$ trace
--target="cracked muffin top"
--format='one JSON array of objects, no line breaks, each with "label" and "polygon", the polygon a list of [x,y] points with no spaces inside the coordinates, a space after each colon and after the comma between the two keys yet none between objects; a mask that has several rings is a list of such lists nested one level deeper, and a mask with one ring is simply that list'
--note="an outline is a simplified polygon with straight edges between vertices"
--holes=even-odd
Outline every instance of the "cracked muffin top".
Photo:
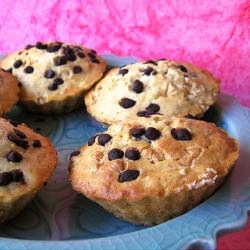
[{"label": "cracked muffin top", "polygon": [[118,68],[111,69],[108,73],[85,97],[85,101],[88,112],[98,120],[104,123],[110,124],[116,121],[125,119],[132,116],[146,117],[158,113],[165,115],[178,115],[183,116],[190,115],[196,117],[201,117],[211,105],[215,103],[219,90],[219,82],[212,74],[193,65],[185,63],[181,64],[173,61],[164,59],[153,61],[153,60],[131,64]]}]

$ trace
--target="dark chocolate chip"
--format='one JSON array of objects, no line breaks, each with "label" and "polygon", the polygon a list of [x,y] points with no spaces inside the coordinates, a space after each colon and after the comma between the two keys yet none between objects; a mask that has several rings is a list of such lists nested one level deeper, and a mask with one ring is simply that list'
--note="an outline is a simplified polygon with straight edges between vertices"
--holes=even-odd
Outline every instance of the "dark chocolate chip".
[{"label": "dark chocolate chip", "polygon": [[90,137],[88,141],[88,146],[90,146],[94,144],[95,142],[95,138],[96,140],[97,135],[93,135],[95,136]]},{"label": "dark chocolate chip", "polygon": [[156,61],[150,60],[143,62],[146,64],[153,64],[157,66],[158,65]]},{"label": "dark chocolate chip", "polygon": [[120,159],[123,158],[124,154],[125,153],[121,150],[116,148],[113,148],[113,149],[109,151],[108,155],[108,159],[111,161],[116,159]]},{"label": "dark chocolate chip", "polygon": [[0,186],[5,186],[9,184],[13,181],[13,177],[11,173],[12,172],[2,172],[4,173],[0,173]]},{"label": "dark chocolate chip", "polygon": [[56,72],[50,69],[46,71],[45,70],[44,76],[45,78],[49,78],[49,79],[54,77],[56,73],[54,73]]},{"label": "dark chocolate chip", "polygon": [[28,138],[27,137],[24,133],[17,129],[14,129],[15,134],[21,138],[22,139]]},{"label": "dark chocolate chip", "polygon": [[53,84],[58,85],[60,85],[64,83],[63,79],[59,78],[57,78],[53,80]]},{"label": "dark chocolate chip", "polygon": [[34,47],[33,45],[28,45],[24,48],[27,50],[28,50]]},{"label": "dark chocolate chip", "polygon": [[58,66],[65,65],[67,62],[67,60],[66,56],[58,56],[53,59],[55,65]]},{"label": "dark chocolate chip", "polygon": [[19,169],[11,171],[12,179],[13,182],[19,182],[24,183],[24,179],[23,172],[20,170]]},{"label": "dark chocolate chip", "polygon": [[135,148],[128,148],[125,152],[125,157],[129,159],[134,161],[139,160],[141,156],[139,150]]},{"label": "dark chocolate chip", "polygon": [[119,74],[123,76],[127,74],[129,71],[128,69],[120,69],[119,72]]},{"label": "dark chocolate chip", "polygon": [[98,63],[100,63],[98,59],[96,58],[90,58],[92,63],[100,64]]},{"label": "dark chocolate chip", "polygon": [[108,134],[102,134],[98,135],[98,140],[99,144],[103,146],[111,140],[113,138]]},{"label": "dark chocolate chip", "polygon": [[192,135],[189,130],[188,130],[184,128],[174,128],[172,129],[171,130],[171,134],[172,136],[175,140],[188,141],[192,140]]},{"label": "dark chocolate chip", "polygon": [[60,42],[56,43],[53,43],[49,45],[48,44],[47,51],[47,52],[54,53],[52,52],[56,52],[61,48],[62,44],[63,43],[58,43]]},{"label": "dark chocolate chip", "polygon": [[143,72],[145,75],[150,76],[152,73],[152,75],[156,75],[157,73],[158,72],[151,67],[147,67],[146,69],[142,69],[141,72]]},{"label": "dark chocolate chip", "polygon": [[34,140],[32,144],[33,147],[36,148],[40,148],[42,146],[40,141],[38,140]]},{"label": "dark chocolate chip", "polygon": [[70,154],[69,158],[70,158],[80,155],[80,151],[74,151]]},{"label": "dark chocolate chip", "polygon": [[138,94],[142,92],[144,87],[142,82],[140,80],[136,79],[133,83],[132,86],[132,90],[137,93],[138,93]]},{"label": "dark chocolate chip", "polygon": [[79,66],[74,66],[73,68],[73,72],[74,74],[78,74],[82,72],[82,68]]},{"label": "dark chocolate chip", "polygon": [[90,52],[96,54],[98,53],[93,49],[91,49]]},{"label": "dark chocolate chip", "polygon": [[150,104],[145,108],[147,112],[149,115],[157,113],[160,109],[160,106],[157,104],[152,103]]},{"label": "dark chocolate chip", "polygon": [[11,120],[9,120],[9,123],[15,127],[16,127],[20,124],[18,122]]},{"label": "dark chocolate chip", "polygon": [[138,117],[150,117],[150,116],[147,111],[138,111],[137,114]]},{"label": "dark chocolate chip", "polygon": [[131,128],[129,131],[130,135],[136,138],[139,138],[145,134],[145,129],[141,127],[133,127],[135,128]]},{"label": "dark chocolate chip", "polygon": [[24,72],[28,74],[29,74],[33,73],[34,69],[32,66],[27,66],[26,68],[25,66]]},{"label": "dark chocolate chip", "polygon": [[123,98],[119,101],[119,105],[124,108],[127,109],[133,107],[136,103],[137,102],[133,100],[128,98]]},{"label": "dark chocolate chip", "polygon": [[29,147],[28,143],[29,142],[22,139],[20,139],[20,137],[13,133],[11,133],[8,135],[8,139],[13,142],[18,146],[23,147],[21,148],[27,149]]},{"label": "dark chocolate chip", "polygon": [[18,85],[18,87],[22,87],[22,84],[19,80]]},{"label": "dark chocolate chip", "polygon": [[96,58],[96,54],[94,53],[89,52],[89,53],[86,54],[91,58],[95,59]]},{"label": "dark chocolate chip", "polygon": [[66,53],[66,57],[68,61],[72,61],[72,62],[76,60],[77,59],[74,53],[68,53],[67,55]]},{"label": "dark chocolate chip", "polygon": [[181,71],[186,73],[187,72],[188,72],[187,68],[185,66],[181,65],[178,66],[178,67]]},{"label": "dark chocolate chip", "polygon": [[15,151],[10,151],[6,156],[6,157],[8,161],[17,163],[21,161],[22,161],[23,158],[21,154]]},{"label": "dark chocolate chip", "polygon": [[78,52],[77,55],[78,57],[83,58],[85,57],[84,53],[82,52]]},{"label": "dark chocolate chip", "polygon": [[57,90],[58,89],[58,85],[53,83],[48,86],[48,90],[53,91]]},{"label": "dark chocolate chip", "polygon": [[158,130],[152,127],[150,127],[146,129],[145,133],[145,137],[149,140],[154,140],[158,139],[161,135],[161,132]]},{"label": "dark chocolate chip", "polygon": [[123,172],[119,175],[118,181],[120,182],[120,183],[129,181],[133,181],[133,180],[137,179],[140,173],[138,170],[127,170]]},{"label": "dark chocolate chip", "polygon": [[40,42],[37,42],[36,46],[34,46],[38,49],[42,50],[47,49],[47,45]]},{"label": "dark chocolate chip", "polygon": [[23,64],[22,60],[18,60],[14,62],[13,66],[14,68],[18,68]]},{"label": "dark chocolate chip", "polygon": [[193,115],[189,114],[188,114],[184,116],[185,118],[190,119],[195,119],[195,117]]}]

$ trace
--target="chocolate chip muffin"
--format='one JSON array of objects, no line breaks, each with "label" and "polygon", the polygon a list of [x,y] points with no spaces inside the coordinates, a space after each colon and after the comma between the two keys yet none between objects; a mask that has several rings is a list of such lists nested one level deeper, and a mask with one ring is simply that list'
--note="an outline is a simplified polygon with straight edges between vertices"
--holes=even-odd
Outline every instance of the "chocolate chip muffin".
[{"label": "chocolate chip muffin", "polygon": [[228,136],[226,132],[211,123],[182,117],[166,117],[158,115],[154,115],[149,118],[139,117],[133,120],[127,120],[112,124],[105,133],[99,134],[90,138],[87,145],[82,147],[79,151],[72,154],[69,168],[70,174],[70,180],[74,189],[102,206],[110,212],[119,217],[132,223],[149,225],[162,223],[189,210],[211,195],[221,184],[233,167],[238,157],[239,149],[236,141]]},{"label": "chocolate chip muffin", "polygon": [[11,72],[16,76],[21,84],[20,97],[20,103],[30,111],[42,113],[59,113],[68,112],[79,106],[83,95],[95,82],[101,78],[105,69],[106,65],[105,61],[97,55],[95,51],[83,47],[56,42],[46,43],[39,42],[34,46],[28,46],[24,49],[16,52],[4,58],[0,64],[2,68]]},{"label": "chocolate chip muffin", "polygon": [[18,83],[17,79],[8,72],[1,69],[0,70],[0,116],[9,111],[10,111],[11,107],[18,101],[18,96],[19,90]]},{"label": "chocolate chip muffin", "polygon": [[22,125],[0,118],[0,223],[8,219],[13,217],[20,212],[23,208],[35,195],[51,175],[56,165],[57,159],[57,155],[55,150],[49,139],[46,138],[34,132],[29,128],[23,124]]},{"label": "chocolate chip muffin", "polygon": [[218,80],[213,77],[210,73],[204,70],[200,69],[193,65],[185,63],[181,64],[171,61],[163,59],[164,60],[140,62],[128,65],[110,70],[108,74],[86,95],[85,100],[88,112],[98,120],[104,123],[110,124],[116,121],[125,119],[135,115],[141,117],[145,117],[157,113],[165,115],[180,115],[182,116],[191,115],[195,117],[201,117],[210,106],[215,103],[219,90]]}]

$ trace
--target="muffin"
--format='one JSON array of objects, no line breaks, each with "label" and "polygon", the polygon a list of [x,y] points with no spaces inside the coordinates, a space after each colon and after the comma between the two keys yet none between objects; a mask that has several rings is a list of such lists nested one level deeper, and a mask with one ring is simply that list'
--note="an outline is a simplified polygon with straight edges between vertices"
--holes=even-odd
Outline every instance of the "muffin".
[{"label": "muffin", "polygon": [[0,117],[0,223],[17,215],[36,194],[37,192],[50,177],[56,165],[57,159],[57,153],[50,141],[50,140],[41,135],[37,134],[25,125],[24,124],[20,125],[15,122],[6,120]]},{"label": "muffin", "polygon": [[12,107],[18,100],[18,96],[19,90],[18,83],[17,79],[8,72],[1,69],[0,70],[0,116],[1,116],[9,111]]},{"label": "muffin", "polygon": [[106,67],[106,63],[101,57],[97,55],[95,51],[84,47],[57,42],[43,43],[39,42],[34,46],[29,45],[24,49],[9,55],[0,62],[0,66],[6,70],[10,71],[13,75],[17,77],[21,85],[20,94],[20,104],[32,112],[48,114],[53,113],[60,113],[69,112],[79,106],[82,101],[82,97],[87,90],[92,87],[95,82],[101,78]]},{"label": "muffin", "polygon": [[70,174],[69,178],[74,189],[93,201],[99,204],[117,217],[135,224],[152,225],[162,223],[187,211],[196,206],[207,198],[221,185],[232,169],[239,155],[239,148],[236,141],[228,136],[226,132],[211,123],[182,117],[166,117],[158,115],[153,115],[149,118],[141,117],[112,124],[106,132],[94,136],[89,139],[88,144],[82,147],[79,151],[72,154],[69,168]]},{"label": "muffin", "polygon": [[108,124],[134,116],[145,117],[157,113],[165,115],[173,115],[201,117],[208,108],[215,103],[219,90],[219,82],[212,74],[193,65],[185,63],[179,63],[163,59],[163,60],[140,62],[128,65],[118,68],[111,69],[108,73],[85,97],[85,102],[89,113],[99,121]]}]

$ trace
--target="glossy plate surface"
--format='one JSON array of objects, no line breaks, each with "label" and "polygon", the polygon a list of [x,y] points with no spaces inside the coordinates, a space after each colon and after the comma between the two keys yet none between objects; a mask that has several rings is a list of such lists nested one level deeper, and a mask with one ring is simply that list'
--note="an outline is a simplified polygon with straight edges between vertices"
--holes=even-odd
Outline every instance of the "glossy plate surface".
[{"label": "glossy plate surface", "polygon": [[[216,106],[210,109],[205,116],[206,120],[213,122],[222,127],[239,140],[241,149],[240,158],[235,169],[230,177],[220,189],[209,199],[194,209],[185,214],[160,225],[152,227],[135,226],[116,218],[103,209],[72,190],[67,181],[67,170],[69,154],[84,144],[90,136],[106,129],[89,116],[83,108],[70,114],[57,116],[48,116],[32,115],[16,107],[8,114],[9,118],[26,123],[40,133],[50,137],[59,152],[59,164],[48,184],[42,189],[34,200],[14,219],[0,226],[0,250],[22,249],[51,250],[58,249],[62,250],[67,249],[149,249],[185,249],[193,246],[208,249],[216,249],[216,234],[242,227],[247,222],[247,212],[250,208],[250,110],[239,105],[233,98],[221,95]],[[135,59],[110,56],[105,56],[111,66],[120,66],[135,61]]]}]

